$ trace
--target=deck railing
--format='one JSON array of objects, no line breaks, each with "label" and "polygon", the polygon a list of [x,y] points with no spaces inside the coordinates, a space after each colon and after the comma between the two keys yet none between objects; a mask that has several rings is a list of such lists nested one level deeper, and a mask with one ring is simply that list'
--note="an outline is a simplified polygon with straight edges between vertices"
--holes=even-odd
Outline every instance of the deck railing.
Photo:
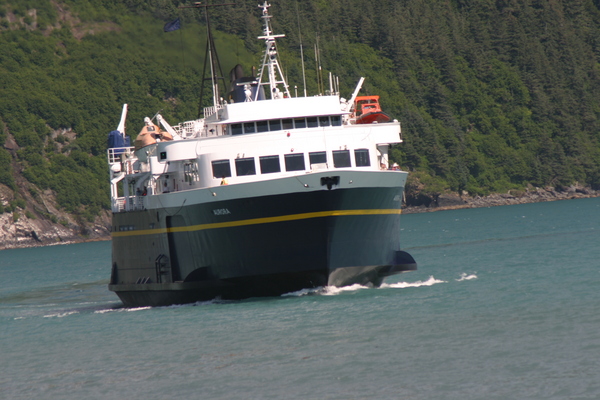
[{"label": "deck railing", "polygon": [[215,108],[215,106],[207,107],[204,108],[204,118],[206,118],[218,112],[218,110],[225,108],[221,105],[217,105]]},{"label": "deck railing", "polygon": [[113,212],[117,212],[134,211],[144,210],[143,196],[131,196],[127,197],[121,197],[113,199],[113,206],[112,208]]},{"label": "deck railing", "polygon": [[120,157],[124,154],[130,158],[134,157],[134,153],[135,147],[120,147],[116,148],[110,148],[107,150],[108,160],[109,164],[113,164],[121,162],[122,158]]}]

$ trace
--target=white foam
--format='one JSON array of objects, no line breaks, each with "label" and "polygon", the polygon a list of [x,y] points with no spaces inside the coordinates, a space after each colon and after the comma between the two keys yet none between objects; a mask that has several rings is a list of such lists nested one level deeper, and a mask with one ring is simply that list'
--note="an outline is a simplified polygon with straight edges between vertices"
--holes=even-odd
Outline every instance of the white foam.
[{"label": "white foam", "polygon": [[358,284],[351,285],[342,287],[330,286],[302,289],[298,291],[283,294],[282,297],[298,297],[310,295],[316,295],[331,296],[338,295],[344,292],[348,292],[360,290],[364,289],[368,289],[372,286],[366,286]]},{"label": "white foam", "polygon": [[337,295],[344,292],[357,291],[357,290],[368,289],[371,287],[358,284],[354,284],[352,285],[342,287],[328,286],[324,287],[322,295],[332,296],[333,295]]},{"label": "white foam", "polygon": [[110,312],[119,311],[115,309],[104,309],[102,310],[97,310],[93,312],[96,314],[102,314]]},{"label": "white foam", "polygon": [[384,283],[379,287],[383,289],[388,288],[403,288],[416,287],[431,286],[435,284],[442,283],[448,283],[445,281],[436,279],[431,275],[428,280],[424,281],[410,282],[400,282],[389,284]]},{"label": "white foam", "polygon": [[148,307],[125,308],[111,308],[99,310],[94,311],[95,314],[102,314],[112,312],[129,312],[147,310],[153,308],[148,306]]},{"label": "white foam", "polygon": [[324,289],[322,288],[324,287],[319,287],[315,288],[311,288],[303,289],[293,292],[282,294],[282,297],[300,297],[308,295],[320,294],[319,292]]},{"label": "white foam", "polygon": [[128,308],[123,309],[124,311],[129,312],[140,311],[152,309],[152,307],[148,306],[144,307]]},{"label": "white foam", "polygon": [[58,313],[45,315],[42,317],[47,318],[51,318],[55,317],[60,318],[75,314],[79,314],[79,311],[70,311],[68,312]]},{"label": "white foam", "polygon": [[478,278],[476,274],[475,273],[473,274],[468,275],[467,273],[462,273],[460,278],[455,280],[457,281],[461,281],[477,279]]}]

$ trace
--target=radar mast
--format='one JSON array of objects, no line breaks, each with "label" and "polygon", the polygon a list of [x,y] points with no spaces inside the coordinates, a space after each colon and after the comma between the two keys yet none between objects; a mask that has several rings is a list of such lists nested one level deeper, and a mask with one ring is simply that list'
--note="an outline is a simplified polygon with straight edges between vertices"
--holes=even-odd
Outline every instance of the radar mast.
[{"label": "radar mast", "polygon": [[[271,16],[268,9],[271,5],[266,1],[258,7],[262,8],[262,17],[264,21],[263,35],[257,38],[265,40],[265,51],[260,71],[258,78],[259,86],[269,86],[269,92],[272,100],[285,97],[290,98],[290,94],[288,85],[283,75],[278,59],[278,55],[275,38],[286,37],[282,34],[275,35],[272,32],[270,21]],[[263,74],[267,69],[268,77],[268,82],[262,82]],[[282,93],[277,85],[283,85],[284,93]],[[257,90],[254,100],[257,100],[258,92]]]}]

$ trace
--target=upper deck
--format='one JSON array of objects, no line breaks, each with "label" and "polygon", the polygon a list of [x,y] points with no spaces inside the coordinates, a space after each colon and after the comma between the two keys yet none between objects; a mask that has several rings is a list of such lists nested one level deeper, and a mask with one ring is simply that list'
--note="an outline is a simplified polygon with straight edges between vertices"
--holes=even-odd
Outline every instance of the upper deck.
[{"label": "upper deck", "polygon": [[316,96],[314,97],[300,97],[276,99],[226,104],[206,119],[206,124],[228,124],[261,120],[267,120],[275,118],[282,119],[302,117],[310,117],[332,115],[342,115],[349,114],[346,104],[340,102],[339,96]]}]

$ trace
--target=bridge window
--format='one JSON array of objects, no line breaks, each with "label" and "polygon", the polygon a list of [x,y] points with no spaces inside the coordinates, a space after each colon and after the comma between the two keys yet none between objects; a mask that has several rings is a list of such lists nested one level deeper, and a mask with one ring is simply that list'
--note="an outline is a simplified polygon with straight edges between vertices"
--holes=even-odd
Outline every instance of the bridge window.
[{"label": "bridge window", "polygon": [[369,151],[368,149],[355,149],[354,154],[355,152],[355,162],[357,167],[366,166],[370,166]]},{"label": "bridge window", "polygon": [[289,119],[264,120],[252,122],[236,123],[230,125],[230,131],[232,135],[236,135],[244,133],[248,134],[251,133],[285,130],[309,128],[336,126],[341,126],[342,124],[341,116],[336,115],[334,116],[325,116]]},{"label": "bridge window", "polygon": [[218,179],[220,178],[227,177],[231,177],[231,172],[230,161],[228,160],[213,160],[212,163],[213,177]]},{"label": "bridge window", "polygon": [[269,156],[264,156],[260,157],[260,168],[262,174],[272,173],[276,173],[281,171],[279,157],[278,155],[273,155]]},{"label": "bridge window", "polygon": [[304,118],[295,118],[294,120],[295,128],[298,129],[306,128],[306,119]]},{"label": "bridge window", "polygon": [[241,123],[236,123],[238,124],[232,124],[230,125],[231,129],[231,134],[234,135],[242,134],[243,132]]},{"label": "bridge window", "polygon": [[282,126],[284,130],[294,129],[293,128],[293,120],[291,119],[283,119],[282,122]]},{"label": "bridge window", "polygon": [[269,130],[272,131],[277,131],[281,130],[281,120],[270,120],[269,123]]},{"label": "bridge window", "polygon": [[236,175],[239,176],[255,175],[256,173],[255,163],[254,158],[241,158],[235,160],[236,171]]},{"label": "bridge window", "polygon": [[257,132],[265,132],[269,131],[269,126],[268,121],[264,120],[265,121],[258,121],[256,122]]},{"label": "bridge window", "polygon": [[247,122],[243,124],[244,126],[244,133],[248,134],[249,133],[254,133],[256,132],[255,123],[253,122]]},{"label": "bridge window", "polygon": [[305,165],[304,156],[303,152],[298,154],[286,154],[285,157],[285,161],[286,171],[294,171],[305,170]]},{"label": "bridge window", "polygon": [[311,165],[316,164],[320,164],[327,163],[327,161],[326,152],[322,151],[323,152],[313,152],[309,153],[309,161]]},{"label": "bridge window", "polygon": [[333,151],[333,157],[334,167],[337,168],[342,168],[349,167],[351,166],[350,151],[348,150],[340,150],[336,151]]}]

